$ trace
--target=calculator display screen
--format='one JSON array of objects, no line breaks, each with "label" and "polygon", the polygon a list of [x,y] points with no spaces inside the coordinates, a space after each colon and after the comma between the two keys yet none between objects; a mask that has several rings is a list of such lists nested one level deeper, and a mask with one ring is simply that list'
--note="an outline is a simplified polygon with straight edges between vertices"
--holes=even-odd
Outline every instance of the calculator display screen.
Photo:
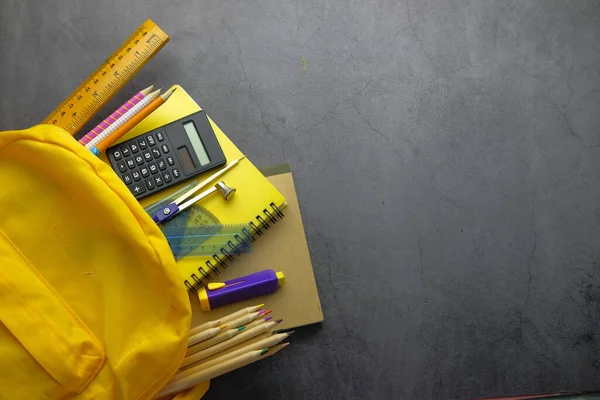
[{"label": "calculator display screen", "polygon": [[193,121],[188,121],[183,124],[184,129],[188,137],[197,156],[201,166],[206,165],[210,163],[210,159],[208,155],[207,151],[203,144],[199,134],[197,130]]}]

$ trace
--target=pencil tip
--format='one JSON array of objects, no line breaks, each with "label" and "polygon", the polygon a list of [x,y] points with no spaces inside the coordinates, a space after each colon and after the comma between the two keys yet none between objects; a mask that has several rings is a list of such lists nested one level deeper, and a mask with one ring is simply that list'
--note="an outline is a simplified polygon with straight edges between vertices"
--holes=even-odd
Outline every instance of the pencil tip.
[{"label": "pencil tip", "polygon": [[284,343],[280,346],[283,348],[287,347],[290,343],[291,342],[287,342],[285,343]]},{"label": "pencil tip", "polygon": [[267,348],[265,348],[261,350],[260,356],[261,356],[268,352],[269,349]]},{"label": "pencil tip", "polygon": [[221,325],[219,328],[222,330],[224,330],[229,326],[225,324],[226,325]]},{"label": "pencil tip", "polygon": [[238,332],[243,330],[247,327],[245,326],[246,325],[242,326],[238,328],[237,327]]},{"label": "pencil tip", "polygon": [[282,322],[283,320],[284,319],[281,319],[274,321],[278,324]]},{"label": "pencil tip", "polygon": [[287,336],[288,337],[295,333],[295,330],[293,331],[286,332]]},{"label": "pencil tip", "polygon": [[271,320],[272,318],[272,316],[267,316],[269,317],[265,317],[265,322],[267,322]]},{"label": "pencil tip", "polygon": [[263,303],[261,304],[260,304],[254,307],[257,309],[263,308],[262,307],[266,304]]}]

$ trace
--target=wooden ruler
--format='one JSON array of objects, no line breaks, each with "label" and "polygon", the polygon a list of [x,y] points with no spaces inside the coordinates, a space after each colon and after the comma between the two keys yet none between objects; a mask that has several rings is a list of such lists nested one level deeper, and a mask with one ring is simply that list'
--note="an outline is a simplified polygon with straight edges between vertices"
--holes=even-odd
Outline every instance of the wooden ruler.
[{"label": "wooden ruler", "polygon": [[152,21],[148,19],[93,73],[43,121],[43,123],[56,125],[75,135],[130,79],[169,41],[169,37]]}]

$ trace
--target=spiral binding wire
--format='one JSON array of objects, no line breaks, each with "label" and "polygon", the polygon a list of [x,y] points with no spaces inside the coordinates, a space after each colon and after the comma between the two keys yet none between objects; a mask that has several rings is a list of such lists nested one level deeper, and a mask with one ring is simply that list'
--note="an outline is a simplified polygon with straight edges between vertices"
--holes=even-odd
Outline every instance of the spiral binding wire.
[{"label": "spiral binding wire", "polygon": [[237,243],[229,241],[227,247],[222,247],[219,252],[221,254],[213,254],[212,258],[214,262],[210,260],[206,261],[204,266],[198,267],[198,274],[192,274],[189,280],[187,278],[184,282],[189,291],[197,293],[197,288],[203,288],[206,282],[213,280],[211,273],[216,276],[220,275],[220,269],[225,269],[228,267],[227,262],[231,262],[235,260],[235,256],[243,253],[240,247],[247,248],[250,241],[254,242],[257,236],[262,236],[270,227],[269,223],[274,224],[285,216],[279,207],[273,203],[269,203],[270,210],[266,208],[262,210],[264,217],[258,214],[255,218],[257,223],[253,221],[249,221],[250,231],[247,228],[242,230],[243,237],[239,235],[234,236]]}]

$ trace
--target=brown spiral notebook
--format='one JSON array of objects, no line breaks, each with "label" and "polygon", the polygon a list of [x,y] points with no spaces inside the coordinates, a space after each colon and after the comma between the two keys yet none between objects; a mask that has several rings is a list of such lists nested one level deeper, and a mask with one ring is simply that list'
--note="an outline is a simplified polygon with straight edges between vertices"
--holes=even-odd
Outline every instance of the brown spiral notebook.
[{"label": "brown spiral notebook", "polygon": [[285,218],[271,224],[267,235],[254,243],[251,252],[240,257],[235,263],[235,268],[222,270],[215,280],[224,281],[266,269],[272,269],[284,272],[286,283],[275,293],[222,307],[211,311],[201,311],[197,296],[190,292],[193,314],[192,326],[196,326],[208,321],[217,319],[245,307],[265,303],[267,308],[272,310],[273,318],[284,318],[278,329],[288,329],[320,322],[324,319],[315,279],[292,175],[287,164],[277,166],[261,169],[267,178],[273,185],[287,200],[287,206],[284,211]]}]

